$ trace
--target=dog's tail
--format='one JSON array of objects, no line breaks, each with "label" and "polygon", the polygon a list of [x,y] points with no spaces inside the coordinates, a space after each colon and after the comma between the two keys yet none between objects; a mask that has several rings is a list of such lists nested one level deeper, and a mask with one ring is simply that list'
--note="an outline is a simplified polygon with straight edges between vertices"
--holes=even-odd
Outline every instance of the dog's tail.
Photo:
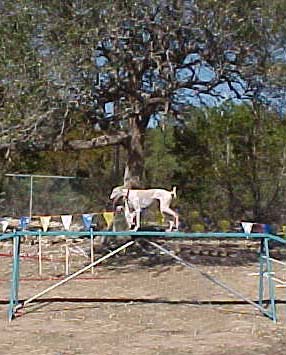
[{"label": "dog's tail", "polygon": [[171,192],[171,196],[173,196],[173,198],[177,198],[177,192],[176,194],[177,190],[177,187],[175,186],[173,186],[173,188]]}]

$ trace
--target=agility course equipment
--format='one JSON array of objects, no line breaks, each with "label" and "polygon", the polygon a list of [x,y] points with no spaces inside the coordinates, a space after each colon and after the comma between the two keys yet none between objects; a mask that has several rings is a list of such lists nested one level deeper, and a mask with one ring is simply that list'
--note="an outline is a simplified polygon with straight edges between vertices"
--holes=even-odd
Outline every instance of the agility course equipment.
[{"label": "agility course equipment", "polygon": [[[274,275],[272,266],[274,262],[282,266],[286,266],[283,262],[275,259],[270,255],[269,242],[275,242],[282,246],[286,244],[286,240],[276,235],[265,233],[236,233],[231,232],[225,233],[214,232],[200,233],[166,232],[140,231],[135,232],[129,231],[122,231],[118,232],[108,231],[94,231],[91,229],[88,231],[77,232],[65,231],[42,232],[32,231],[15,231],[12,233],[7,233],[0,236],[0,241],[9,239],[13,239],[13,250],[11,280],[10,300],[8,310],[8,318],[10,322],[16,316],[18,311],[34,301],[38,298],[51,291],[97,265],[130,247],[136,243],[140,245],[142,242],[147,243],[162,253],[171,257],[177,262],[184,266],[195,270],[210,281],[247,303],[275,322],[277,321],[275,287],[286,287],[286,281],[279,279]],[[91,260],[90,264],[81,269],[42,291],[30,297],[23,301],[19,301],[20,260],[21,238],[39,237],[39,233],[41,238],[51,238],[65,235],[66,238],[88,238],[92,239],[94,235],[98,236],[115,238],[122,237],[128,237],[131,239],[124,243],[119,247],[96,260]],[[185,260],[172,251],[159,243],[162,239],[166,241],[172,239],[190,239],[194,240],[205,239],[232,239],[253,240],[260,241],[259,260],[259,271],[258,302],[252,300],[223,282],[203,271],[197,266]],[[265,301],[263,296],[268,288],[269,300]]]}]

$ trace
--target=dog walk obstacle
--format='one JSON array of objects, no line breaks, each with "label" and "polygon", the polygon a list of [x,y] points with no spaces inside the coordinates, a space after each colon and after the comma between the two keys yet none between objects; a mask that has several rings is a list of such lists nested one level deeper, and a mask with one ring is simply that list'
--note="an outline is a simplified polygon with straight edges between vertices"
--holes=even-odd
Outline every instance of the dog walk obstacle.
[{"label": "dog walk obstacle", "polygon": [[[33,231],[17,231],[10,233],[0,235],[0,240],[13,239],[13,250],[11,279],[10,298],[8,310],[8,317],[9,321],[16,317],[18,311],[42,296],[71,280],[88,270],[93,268],[97,265],[132,246],[135,243],[141,244],[142,242],[147,243],[164,254],[167,255],[186,267],[196,270],[200,274],[211,282],[217,285],[250,305],[275,322],[277,321],[275,287],[286,287],[286,281],[276,278],[273,269],[273,263],[285,267],[285,263],[270,256],[269,246],[269,242],[275,242],[281,245],[286,245],[286,240],[278,236],[265,233],[221,233],[217,232],[199,233],[167,232],[141,231],[134,232],[130,231],[93,231],[92,229],[89,231],[76,232],[66,231],[41,232]],[[90,264],[49,287],[23,301],[19,301],[20,263],[21,238],[38,237],[40,232],[40,238],[50,238],[64,235],[67,239],[84,237],[93,239],[94,235],[104,237],[128,237],[132,239],[126,242],[119,247],[96,260],[91,260]],[[185,260],[157,242],[156,239],[162,239],[166,240],[175,239],[233,239],[256,240],[260,240],[259,263],[259,275],[258,302],[254,301],[215,277],[208,274],[195,265]],[[264,295],[267,288],[269,299],[265,302]]]}]

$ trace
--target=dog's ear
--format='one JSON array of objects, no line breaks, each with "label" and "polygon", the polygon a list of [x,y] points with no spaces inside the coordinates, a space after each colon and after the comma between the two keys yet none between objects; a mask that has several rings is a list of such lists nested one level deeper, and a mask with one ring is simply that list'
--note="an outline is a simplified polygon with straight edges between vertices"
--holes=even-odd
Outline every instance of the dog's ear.
[{"label": "dog's ear", "polygon": [[173,186],[173,188],[171,192],[171,195],[175,198],[177,198],[177,187],[175,186]]}]

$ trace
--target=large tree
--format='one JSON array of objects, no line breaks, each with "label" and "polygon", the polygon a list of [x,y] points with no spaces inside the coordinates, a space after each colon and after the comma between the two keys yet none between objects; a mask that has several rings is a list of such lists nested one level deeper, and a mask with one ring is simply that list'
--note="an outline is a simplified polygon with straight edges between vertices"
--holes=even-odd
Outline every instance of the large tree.
[{"label": "large tree", "polygon": [[127,160],[124,178],[125,184],[134,185],[140,184],[144,166],[144,141],[146,128],[159,116],[162,123],[166,114],[171,115],[178,124],[182,124],[184,119],[182,111],[186,105],[215,105],[226,98],[263,100],[272,84],[278,96],[283,91],[284,83],[276,80],[282,65],[278,66],[275,51],[283,50],[285,25],[279,11],[285,2],[272,1],[272,8],[262,0],[241,2],[237,0],[222,3],[215,0],[178,0],[100,1],[95,5],[93,1],[60,1],[41,2],[29,0],[22,7],[3,1],[2,13],[8,15],[6,23],[1,23],[2,39],[5,54],[1,58],[2,92],[2,104],[1,117],[3,122],[0,147],[7,156],[11,150],[68,149],[90,149],[110,144],[122,144],[127,150]]}]

